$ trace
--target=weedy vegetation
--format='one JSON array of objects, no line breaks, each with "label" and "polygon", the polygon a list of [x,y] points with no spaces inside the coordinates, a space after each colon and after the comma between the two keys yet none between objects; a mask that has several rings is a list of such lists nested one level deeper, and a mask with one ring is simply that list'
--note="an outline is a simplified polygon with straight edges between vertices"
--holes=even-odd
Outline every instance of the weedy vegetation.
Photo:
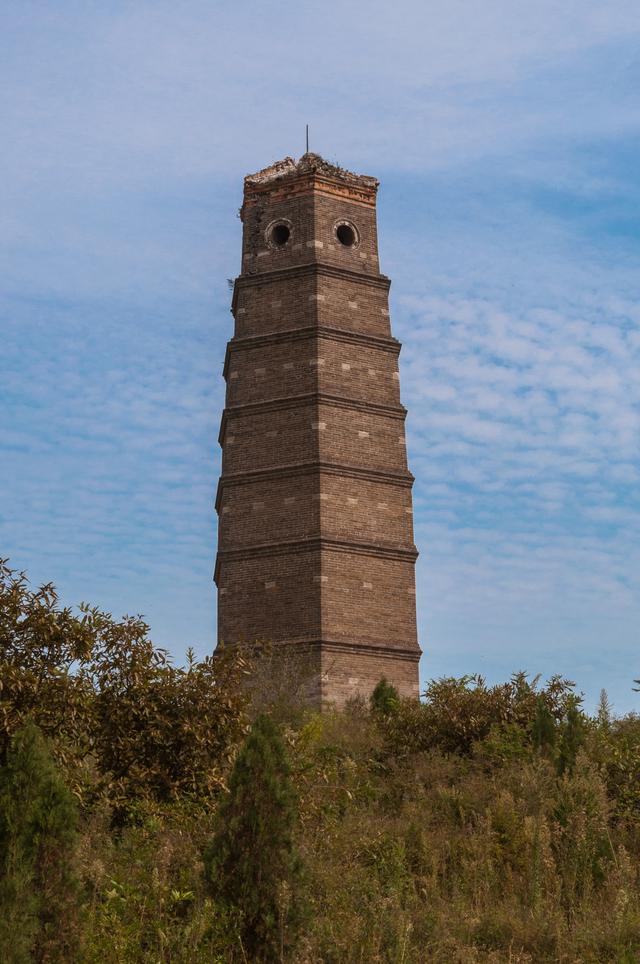
[{"label": "weedy vegetation", "polygon": [[294,964],[541,962],[632,964],[640,959],[640,716],[614,717],[604,693],[596,716],[588,716],[572,683],[558,677],[544,683],[518,672],[505,684],[490,686],[479,676],[432,681],[420,701],[402,700],[389,683],[381,680],[369,703],[356,699],[342,711],[317,713],[305,707],[295,665],[231,649],[199,662],[189,653],[185,667],[177,667],[150,640],[141,618],[115,619],[95,608],[62,609],[52,585],[33,590],[24,576],[0,567],[0,959],[7,964],[27,962],[290,962]]}]

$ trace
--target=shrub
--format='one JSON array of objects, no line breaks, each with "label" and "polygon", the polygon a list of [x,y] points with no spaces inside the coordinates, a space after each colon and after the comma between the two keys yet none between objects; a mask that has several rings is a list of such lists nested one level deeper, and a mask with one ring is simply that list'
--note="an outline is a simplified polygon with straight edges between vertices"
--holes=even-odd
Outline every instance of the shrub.
[{"label": "shrub", "polygon": [[221,805],[219,816],[220,828],[205,853],[206,875],[214,896],[238,916],[239,935],[243,950],[250,960],[280,961],[284,947],[294,943],[301,910],[299,889],[301,865],[293,846],[293,833],[296,815],[294,794],[283,744],[273,720],[263,715],[257,718],[238,756],[230,779],[228,796]]},{"label": "shrub", "polygon": [[236,746],[244,731],[244,697],[238,682],[244,666],[240,654],[227,651],[197,662],[189,651],[187,667],[173,667],[163,650],[156,649],[146,635],[147,627],[137,621],[127,620],[115,625],[101,613],[93,612],[92,617],[100,644],[82,671],[90,680],[93,694],[92,747],[102,778],[101,786],[120,821],[140,804],[163,805],[187,796],[196,801],[208,801],[221,790]]},{"label": "shrub", "polygon": [[245,710],[247,699],[240,684],[246,669],[246,660],[238,650],[223,650],[198,662],[189,651],[186,667],[173,667],[165,651],[155,646],[148,636],[149,628],[141,617],[125,617],[119,621],[96,608],[81,604],[78,614],[59,606],[57,593],[51,584],[32,591],[24,575],[15,573],[0,561],[0,762],[7,751],[12,734],[28,719],[33,719],[52,742],[52,751],[77,796],[89,806],[97,797],[106,796],[119,823],[142,803],[149,809],[187,795],[196,800],[209,801],[222,787],[236,747],[246,729]]},{"label": "shrub", "polygon": [[78,885],[74,870],[74,851],[76,840],[76,806],[54,765],[46,743],[36,725],[28,723],[15,734],[7,751],[5,764],[0,770],[0,940],[0,959],[8,964],[20,964],[34,959],[67,961],[74,958],[78,936],[77,917]]},{"label": "shrub", "polygon": [[388,717],[386,730],[389,749],[396,755],[402,756],[434,748],[446,753],[471,754],[476,743],[485,739],[497,729],[515,725],[525,730],[530,741],[540,721],[541,710],[555,724],[563,719],[576,700],[572,683],[560,677],[552,677],[544,688],[538,689],[538,677],[530,682],[524,673],[517,673],[506,683],[489,687],[481,676],[467,676],[460,678],[444,678],[430,682],[421,704],[416,700],[401,700],[397,711]]},{"label": "shrub", "polygon": [[74,670],[90,657],[96,641],[88,618],[74,616],[70,608],[60,608],[56,590],[50,583],[32,591],[24,574],[17,574],[8,567],[5,560],[0,560],[0,762],[5,758],[12,736],[26,720],[33,719],[45,734],[55,739],[54,753],[59,762],[71,766],[88,752],[90,744],[91,691],[87,680]]},{"label": "shrub", "polygon": [[397,709],[399,705],[399,695],[397,689],[383,677],[378,683],[371,694],[370,701],[371,710],[375,713],[385,716],[394,713]]},{"label": "shrub", "polygon": [[561,729],[561,738],[558,755],[558,770],[561,775],[566,771],[572,772],[575,763],[577,754],[584,741],[585,721],[580,709],[578,700],[572,700],[567,710],[566,718]]}]

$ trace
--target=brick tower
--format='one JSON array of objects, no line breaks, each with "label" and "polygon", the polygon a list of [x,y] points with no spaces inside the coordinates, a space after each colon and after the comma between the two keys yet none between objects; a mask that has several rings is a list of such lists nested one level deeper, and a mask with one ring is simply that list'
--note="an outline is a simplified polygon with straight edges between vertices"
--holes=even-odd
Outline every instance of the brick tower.
[{"label": "brick tower", "polygon": [[304,655],[312,667],[314,703],[339,703],[359,692],[367,696],[383,675],[404,695],[418,696],[419,647],[417,642],[411,488],[413,479],[407,468],[404,425],[405,409],[400,403],[398,365],[399,342],[391,336],[388,305],[389,279],[379,272],[375,206],[378,183],[374,178],[354,175],[308,152],[296,163],[290,157],[244,179],[242,271],[235,284],[232,307],[236,328],[225,358],[226,403],[219,435],[224,457],[216,504],[219,528],[215,581],[218,587],[218,638],[228,644],[265,640]]}]

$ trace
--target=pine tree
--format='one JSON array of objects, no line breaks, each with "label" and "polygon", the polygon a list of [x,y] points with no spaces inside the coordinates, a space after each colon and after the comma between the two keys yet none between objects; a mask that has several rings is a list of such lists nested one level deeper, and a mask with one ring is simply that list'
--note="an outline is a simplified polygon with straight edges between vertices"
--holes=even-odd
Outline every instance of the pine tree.
[{"label": "pine tree", "polygon": [[532,726],[532,739],[535,747],[543,752],[551,752],[555,746],[557,733],[556,732],[556,721],[547,704],[543,696],[539,694],[536,701],[536,711]]},{"label": "pine tree", "polygon": [[397,689],[383,677],[377,684],[370,697],[370,704],[372,712],[385,716],[393,714],[398,707],[400,698]]},{"label": "pine tree", "polygon": [[72,867],[76,828],[76,811],[73,799],[57,771],[44,738],[34,723],[27,723],[15,734],[7,752],[6,763],[0,770],[0,960],[5,964],[20,964],[33,961],[73,961],[77,938],[77,886]]},{"label": "pine tree", "polygon": [[603,730],[609,730],[611,726],[613,713],[610,701],[606,689],[602,688],[600,694],[597,712],[597,719],[600,726]]},{"label": "pine tree", "polygon": [[574,767],[578,751],[584,742],[585,728],[583,715],[579,708],[578,701],[574,700],[569,705],[563,727],[558,756],[558,771],[561,775],[566,772],[571,773]]},{"label": "pine tree", "polygon": [[296,816],[295,797],[283,743],[276,726],[269,717],[262,715],[257,718],[238,756],[230,779],[228,795],[219,812],[220,828],[204,855],[206,875],[213,893],[239,920],[239,933],[244,953],[249,961],[281,961],[284,948],[293,945],[302,913],[302,903],[299,891],[302,865],[294,850],[293,833]]}]

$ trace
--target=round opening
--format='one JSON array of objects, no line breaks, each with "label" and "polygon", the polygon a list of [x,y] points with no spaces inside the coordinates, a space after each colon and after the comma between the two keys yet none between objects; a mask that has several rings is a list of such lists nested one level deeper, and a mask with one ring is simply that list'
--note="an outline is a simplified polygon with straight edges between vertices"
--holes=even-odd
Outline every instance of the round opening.
[{"label": "round opening", "polygon": [[284,223],[278,223],[271,228],[270,235],[270,239],[275,246],[282,247],[288,242],[290,235],[290,227]]},{"label": "round opening", "polygon": [[357,235],[355,229],[350,225],[346,223],[340,223],[336,229],[336,235],[340,243],[345,246],[350,247],[356,244],[357,240]]}]

